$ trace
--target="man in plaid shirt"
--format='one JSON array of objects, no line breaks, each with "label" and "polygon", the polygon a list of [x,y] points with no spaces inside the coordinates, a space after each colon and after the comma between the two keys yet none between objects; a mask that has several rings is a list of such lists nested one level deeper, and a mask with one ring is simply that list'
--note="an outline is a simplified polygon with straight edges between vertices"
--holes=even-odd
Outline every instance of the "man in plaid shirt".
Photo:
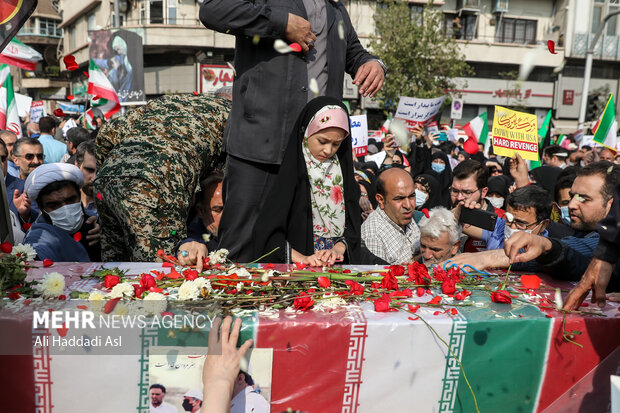
[{"label": "man in plaid shirt", "polygon": [[415,207],[415,191],[413,179],[409,173],[399,168],[391,168],[380,173],[377,179],[377,199],[379,207],[369,215],[362,225],[361,232],[362,241],[373,254],[392,264],[400,264],[414,261],[415,257],[419,252],[420,246],[420,232],[413,219]]}]

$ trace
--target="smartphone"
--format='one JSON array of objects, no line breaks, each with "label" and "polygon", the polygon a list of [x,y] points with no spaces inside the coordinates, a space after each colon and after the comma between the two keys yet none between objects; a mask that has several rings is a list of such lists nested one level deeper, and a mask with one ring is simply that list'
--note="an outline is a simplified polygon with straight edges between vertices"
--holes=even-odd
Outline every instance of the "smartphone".
[{"label": "smartphone", "polygon": [[476,209],[471,209],[462,207],[459,221],[462,223],[467,224],[490,231],[494,231],[496,223],[498,217],[495,213],[484,210]]}]

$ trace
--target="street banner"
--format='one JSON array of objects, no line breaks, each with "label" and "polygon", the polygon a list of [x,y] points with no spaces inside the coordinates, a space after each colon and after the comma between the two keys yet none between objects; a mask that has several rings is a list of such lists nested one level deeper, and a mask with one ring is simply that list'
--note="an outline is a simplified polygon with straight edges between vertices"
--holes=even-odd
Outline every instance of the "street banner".
[{"label": "street banner", "polygon": [[143,59],[143,46],[142,37],[136,33],[125,30],[101,30],[97,31],[89,31],[89,57],[96,65],[98,69],[108,80],[114,89],[121,105],[145,104],[146,100],[144,82]]},{"label": "street banner", "polygon": [[434,118],[439,112],[445,99],[445,96],[429,99],[423,99],[401,96],[399,102],[396,113],[394,117],[399,118],[405,121],[410,131],[417,125],[425,125],[430,120]]},{"label": "street banner", "polygon": [[368,134],[367,115],[360,115],[356,116],[350,116],[350,122],[352,143],[356,156],[364,156],[367,154],[368,140]]},{"label": "street banner", "polygon": [[232,86],[235,74],[233,69],[227,65],[212,65],[200,64],[200,93],[212,93],[223,87]]},{"label": "street banner", "polygon": [[518,152],[524,160],[539,161],[538,144],[538,134],[537,119],[536,115],[519,112],[499,106],[495,106],[495,113],[492,132],[493,136],[493,150],[496,155],[508,157],[512,157]]},{"label": "street banner", "polygon": [[46,116],[44,105],[44,103],[41,99],[37,101],[33,101],[31,105],[30,112],[30,121],[34,123],[38,123],[41,117]]}]

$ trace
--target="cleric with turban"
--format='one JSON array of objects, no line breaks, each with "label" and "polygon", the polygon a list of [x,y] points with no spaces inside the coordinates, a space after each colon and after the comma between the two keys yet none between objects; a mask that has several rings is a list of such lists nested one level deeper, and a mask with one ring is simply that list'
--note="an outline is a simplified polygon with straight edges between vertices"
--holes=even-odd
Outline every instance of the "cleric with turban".
[{"label": "cleric with turban", "polygon": [[73,165],[64,163],[52,163],[42,165],[35,169],[28,177],[25,183],[24,189],[30,200],[35,200],[39,206],[41,213],[25,237],[24,242],[31,245],[36,251],[39,260],[49,259],[62,262],[84,262],[100,260],[99,227],[95,223],[97,217],[91,217],[89,213],[83,209],[80,196],[80,189],[83,184],[83,177],[80,169]]}]

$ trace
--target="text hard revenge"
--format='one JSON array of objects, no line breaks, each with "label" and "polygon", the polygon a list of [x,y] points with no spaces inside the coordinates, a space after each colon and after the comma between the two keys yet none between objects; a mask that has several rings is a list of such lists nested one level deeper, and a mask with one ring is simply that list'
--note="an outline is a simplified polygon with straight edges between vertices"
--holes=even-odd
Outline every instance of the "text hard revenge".
[{"label": "text hard revenge", "polygon": [[525,151],[532,152],[538,152],[538,144],[536,143],[519,141],[517,140],[513,140],[495,136],[493,136],[493,146],[496,147],[506,148],[508,149]]}]

